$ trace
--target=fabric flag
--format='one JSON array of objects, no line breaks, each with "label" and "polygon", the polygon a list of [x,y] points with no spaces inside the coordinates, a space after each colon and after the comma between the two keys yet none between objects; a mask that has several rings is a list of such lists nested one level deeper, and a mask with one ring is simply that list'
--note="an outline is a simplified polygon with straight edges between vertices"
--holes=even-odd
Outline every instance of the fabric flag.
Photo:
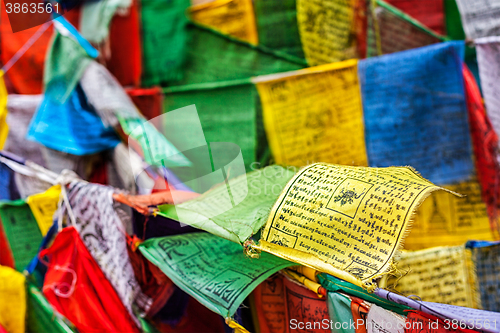
[{"label": "fabric flag", "polygon": [[67,101],[62,104],[59,104],[46,95],[40,107],[31,122],[27,136],[28,139],[39,143],[49,148],[74,155],[87,155],[96,153],[113,148],[120,142],[113,129],[104,125],[102,121],[85,99],[85,95],[80,86],[77,86],[70,95]]},{"label": "fabric flag", "polygon": [[[497,152],[499,144],[498,137],[485,110],[481,93],[472,74],[465,65],[463,70],[466,90],[470,128],[476,161],[476,169],[481,187],[481,191],[483,200],[486,205],[490,220],[490,224],[493,234],[498,235],[500,228],[497,222],[500,214],[499,210],[500,206],[500,165],[497,159]],[[470,235],[469,239],[474,238]]]},{"label": "fabric flag", "polygon": [[54,19],[54,24],[56,32],[49,48],[45,62],[44,73],[44,79],[45,93],[46,97],[58,104],[64,103],[69,97],[92,59],[97,57],[98,51],[90,45],[90,43],[83,38],[74,27],[61,16]]},{"label": "fabric flag", "polygon": [[151,239],[144,242],[138,247],[144,256],[163,271],[176,285],[208,308],[224,317],[232,316],[243,301],[257,285],[279,270],[293,265],[293,263],[264,253],[259,259],[251,259],[244,254],[241,246],[208,233],[191,233],[191,234],[171,236]]},{"label": "fabric flag", "polygon": [[46,191],[42,193],[33,195],[28,197],[26,201],[28,204],[37,222],[41,232],[42,236],[45,236],[53,223],[53,216],[57,209],[60,195],[61,191],[61,185],[55,185]]},{"label": "fabric flag", "polygon": [[0,149],[3,149],[6,140],[9,132],[9,127],[7,121],[6,122],[8,111],[7,107],[8,95],[4,80],[4,72],[0,69]]},{"label": "fabric flag", "polygon": [[305,56],[309,65],[312,66],[336,62],[357,57],[356,50],[356,40],[354,37],[355,17],[354,2],[350,0],[297,0],[297,18],[300,36],[302,43]]},{"label": "fabric flag", "polygon": [[438,192],[429,199],[424,202],[417,210],[413,223],[411,232],[405,240],[405,249],[410,250],[418,250],[433,247],[437,244],[444,246],[454,246],[463,245],[467,240],[471,239],[496,240],[495,234],[490,227],[487,208],[481,196],[481,185],[475,180],[467,182],[463,182],[455,185],[442,186],[452,191],[466,196],[462,198],[449,196],[443,192]]},{"label": "fabric flag", "polygon": [[150,123],[141,115],[125,91],[114,77],[110,74],[108,70],[96,62],[91,62],[83,75],[80,83],[89,103],[96,111],[99,116],[106,125],[114,127],[122,126],[122,130],[128,135],[138,141],[147,162],[153,165],[162,165],[162,159],[166,165],[185,166],[190,165],[190,161],[180,152]]},{"label": "fabric flag", "polygon": [[257,25],[259,44],[300,58],[304,58],[304,53],[302,49],[298,27],[297,17],[296,0],[275,0],[271,1],[265,0],[255,0],[254,2]]},{"label": "fabric flag", "polygon": [[[171,83],[176,86],[205,83],[201,86],[215,88],[225,81],[240,80],[247,80],[253,76],[269,74],[300,69],[306,67],[305,61],[292,56],[266,49],[236,40],[230,37],[197,25],[191,24],[188,28],[189,38],[187,60],[183,69],[183,79]],[[215,82],[219,84],[210,84]]]},{"label": "fabric flag", "polygon": [[460,306],[464,306],[476,308],[481,305],[478,302],[479,295],[476,289],[476,277],[473,270],[470,251],[465,249],[463,245],[455,247],[440,247],[411,252],[403,252],[397,266],[400,272],[406,272],[402,278],[396,280],[392,279],[388,280],[388,284],[396,283],[395,288],[404,295],[417,295],[423,300],[429,302],[437,302]]},{"label": "fabric flag", "polygon": [[500,243],[481,242],[481,245],[476,245],[477,242],[468,242],[467,246],[470,250],[472,254],[472,259],[477,278],[478,291],[480,295],[480,303],[482,308],[489,311],[500,312],[500,292],[499,288],[500,282]]},{"label": "fabric flag", "polygon": [[37,253],[40,244],[43,238],[36,220],[27,203],[23,199],[9,202],[0,202],[0,216],[6,236],[10,245],[15,263],[16,270],[23,271],[26,266]]},{"label": "fabric flag", "polygon": [[447,333],[451,332],[470,333],[474,333],[478,331],[467,329],[466,323],[461,324],[456,322],[452,322],[449,320],[441,320],[437,317],[426,313],[421,311],[409,311],[405,327],[409,327],[404,331],[407,333]]},{"label": "fabric flag", "polygon": [[398,165],[410,165],[418,170],[422,176],[439,185],[450,184],[471,179],[474,169],[472,158],[472,151],[462,71],[462,61],[464,53],[464,42],[449,42],[361,61],[358,66],[362,90],[365,131],[369,165],[379,167]]},{"label": "fabric flag", "polygon": [[406,318],[402,316],[386,310],[374,304],[370,308],[366,320],[367,333],[405,333],[405,324]]},{"label": "fabric flag", "polygon": [[169,82],[182,79],[182,67],[186,58],[188,35],[186,28],[188,21],[185,13],[190,5],[190,0],[175,0],[171,1],[157,0],[146,1],[141,3],[141,16],[143,36],[143,48],[144,70],[143,84],[148,87],[155,85],[164,85]]},{"label": "fabric flag", "polygon": [[76,332],[76,329],[60,314],[54,310],[54,309],[43,295],[41,291],[32,284],[28,282],[27,289],[27,309],[26,316],[27,332],[46,332],[63,333]]},{"label": "fabric flag", "polygon": [[460,327],[469,327],[475,330],[494,333],[500,332],[498,325],[500,318],[497,312],[486,311],[464,307],[438,303],[427,302],[405,297],[383,289],[376,289],[374,293],[379,296],[397,303],[412,307],[414,309],[430,315],[435,316],[446,321],[447,323],[454,322]]},{"label": "fabric flag", "polygon": [[286,315],[286,332],[289,333],[296,332],[301,330],[318,333],[330,333],[330,320],[327,307],[327,301],[324,297],[320,297],[313,292],[297,283],[285,277],[283,281],[285,293]]},{"label": "fabric flag", "polygon": [[355,297],[351,297],[351,308],[353,319],[355,323],[354,328],[355,326],[355,333],[367,333],[366,324],[366,320],[371,304],[360,299]]},{"label": "fabric flag", "polygon": [[472,1],[464,0],[456,0],[462,20],[463,28],[467,37],[473,39],[490,36],[496,36],[500,35],[500,3],[488,0],[476,0]]},{"label": "fabric flag", "polygon": [[387,0],[388,3],[394,6],[420,22],[429,28],[442,35],[446,34],[444,8],[444,1],[426,0]]},{"label": "fabric flag", "polygon": [[[500,76],[500,37],[485,37],[476,40],[477,59],[479,68],[479,72],[486,111],[496,133],[500,133],[500,94],[497,83]],[[496,158],[500,160],[500,156]]]},{"label": "fabric flag", "polygon": [[[377,0],[376,2],[375,15],[368,15],[368,28],[367,57],[379,56],[377,43],[380,43],[381,50],[382,54],[388,54],[425,46],[441,42],[445,40],[445,38],[428,29],[418,21],[383,1]],[[428,0],[437,3],[440,1]],[[374,16],[376,20],[376,25],[374,22]],[[417,2],[424,2],[427,0]]]},{"label": "fabric flag", "polygon": [[285,332],[287,324],[285,320],[285,315],[286,307],[283,282],[283,275],[277,274],[264,281],[259,285],[255,289],[251,295],[250,300],[254,324],[257,332],[281,333]]},{"label": "fabric flag", "polygon": [[190,17],[196,22],[254,45],[258,45],[258,36],[255,17],[252,0],[217,0],[193,6],[190,9]]},{"label": "fabric flag", "polygon": [[83,243],[78,233],[74,227],[67,227],[58,234],[51,247],[41,252],[40,257],[47,256],[49,263],[43,286],[43,293],[54,308],[72,322],[80,332],[140,332],[134,322],[111,283],[107,279]]},{"label": "fabric flag", "polygon": [[399,314],[404,315],[406,310],[410,309],[410,308],[387,300],[378,296],[368,292],[362,288],[328,274],[321,273],[317,275],[317,276],[321,284],[328,292],[332,293],[337,292],[346,294],[354,296],[363,300],[379,306],[385,309]]},{"label": "fabric flag", "polygon": [[135,276],[127,251],[127,243],[125,235],[125,227],[113,207],[113,189],[102,185],[74,182],[70,185],[69,196],[70,205],[76,220],[75,227],[83,242],[116,291],[129,313],[138,324],[132,309],[134,302],[143,311],[147,311],[151,304],[151,299],[143,294]]},{"label": "fabric flag", "polygon": [[[263,127],[260,106],[256,89],[249,81],[238,85],[227,84],[218,86],[214,85],[184,90],[177,90],[173,89],[165,93],[163,131],[167,139],[186,155],[195,167],[206,164],[205,162],[208,152],[202,152],[200,146],[205,146],[209,143],[233,143],[234,147],[220,153],[225,160],[235,159],[236,154],[240,151],[248,173],[261,165],[257,162],[262,160],[266,146],[266,139]],[[187,175],[183,176],[178,168],[170,168],[181,180],[186,181]],[[194,104],[197,114],[188,115],[189,108],[183,108]],[[186,112],[185,115],[172,115],[172,110],[177,113]],[[205,190],[193,189],[199,192]]]},{"label": "fabric flag", "polygon": [[294,172],[279,166],[269,166],[269,167],[246,174],[233,179],[228,182],[209,191],[199,197],[181,204],[160,206],[160,215],[174,219],[190,226],[208,231],[213,234],[236,243],[243,243],[259,231],[266,221],[272,208],[283,188],[293,176]]},{"label": "fabric flag", "polygon": [[342,293],[334,292],[328,292],[328,311],[330,319],[334,324],[332,328],[332,333],[355,333],[355,330],[350,326],[354,321],[352,314],[351,307],[351,299],[346,295]]},{"label": "fabric flag", "polygon": [[264,123],[270,147],[276,163],[285,165],[302,166],[318,161],[348,165],[368,166],[364,137],[363,116],[360,89],[357,73],[357,60],[349,60],[344,62],[319,66],[294,72],[258,77],[253,79],[261,98]]},{"label": "fabric flag", "polygon": [[381,276],[390,268],[395,251],[400,247],[414,211],[431,192],[441,189],[424,179],[411,168],[400,167],[378,168],[354,167],[316,163],[304,168],[292,178],[285,188],[273,207],[256,248],[343,279],[356,285],[369,287],[373,280]]},{"label": "fabric flag", "polygon": [[96,44],[102,43],[109,35],[110,24],[113,17],[117,12],[123,12],[129,10],[133,0],[109,0],[105,1],[91,1],[83,3],[80,19],[80,25],[81,35],[90,42]]},{"label": "fabric flag", "polygon": [[46,167],[46,163],[41,151],[41,145],[35,142],[30,141],[26,139],[27,131],[32,118],[36,111],[39,107],[43,100],[43,95],[9,95],[7,107],[8,107],[7,123],[11,128],[15,128],[15,131],[10,131],[3,150],[11,152],[28,160],[32,161],[41,166]]},{"label": "fabric flag", "polygon": [[8,333],[25,333],[26,300],[25,276],[22,274],[9,267],[0,266],[0,326],[3,326]]},{"label": "fabric flag", "polygon": [[[24,94],[42,94],[43,69],[48,47],[52,38],[54,30],[51,25],[37,37],[37,32],[41,27],[37,26],[24,30],[13,33],[5,5],[1,7],[0,26],[0,33],[2,37],[0,40],[0,48],[2,51],[0,55],[1,62],[5,65],[31,38],[37,38],[33,43],[19,59],[12,66],[6,74],[13,90],[11,93]],[[64,17],[74,24],[78,23],[79,10],[75,9],[65,13]]]}]

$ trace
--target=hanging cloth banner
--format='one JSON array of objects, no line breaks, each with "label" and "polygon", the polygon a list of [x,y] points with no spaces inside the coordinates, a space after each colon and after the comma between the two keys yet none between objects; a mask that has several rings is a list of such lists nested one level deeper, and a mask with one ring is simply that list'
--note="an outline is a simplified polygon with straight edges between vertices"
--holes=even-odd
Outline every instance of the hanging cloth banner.
[{"label": "hanging cloth banner", "polygon": [[495,36],[500,35],[500,3],[496,1],[484,0],[476,0],[472,1],[466,0],[456,0],[457,5],[462,19],[463,28],[467,37],[467,38],[474,39],[482,37]]},{"label": "hanging cloth banner", "polygon": [[193,6],[189,9],[191,17],[195,22],[200,23],[221,32],[256,45],[258,44],[258,37],[255,17],[252,0],[217,0]]},{"label": "hanging cloth banner", "polygon": [[367,166],[368,162],[365,147],[362,103],[357,71],[357,60],[348,60],[340,63],[324,65],[288,73],[257,77],[252,80],[256,85],[261,99],[263,111],[263,118],[268,140],[276,163],[285,165],[304,166],[316,161],[349,165],[356,165]]},{"label": "hanging cloth banner", "polygon": [[3,149],[6,140],[9,132],[9,127],[6,120],[8,111],[7,106],[8,93],[5,85],[4,76],[4,72],[0,70],[0,149]]},{"label": "hanging cloth banner", "polygon": [[[446,40],[446,38],[427,28],[418,21],[383,1],[376,0],[375,7],[372,12],[368,16],[368,26],[367,57],[372,57],[378,55],[377,39],[379,39],[380,46],[382,54],[388,54],[417,48],[441,42]],[[435,3],[439,3],[439,1],[429,0]]]},{"label": "hanging cloth banner", "polygon": [[2,326],[10,333],[25,333],[26,300],[25,276],[22,274],[9,267],[0,266],[0,326]]},{"label": "hanging cloth banner", "polygon": [[388,285],[394,284],[395,289],[405,295],[418,295],[422,300],[432,302],[439,302],[453,305],[470,307],[475,308],[479,308],[479,295],[476,288],[476,278],[473,268],[470,251],[463,246],[455,247],[440,247],[416,251],[403,252],[400,259],[397,264],[399,271],[406,272],[403,277],[397,279],[395,278],[388,278]]},{"label": "hanging cloth banner", "polygon": [[353,58],[357,58],[356,51],[356,45],[354,36],[355,20],[355,0],[297,0],[297,18],[300,36],[307,61],[310,66],[325,64]]},{"label": "hanging cloth banner", "polygon": [[190,226],[208,231],[213,234],[239,244],[244,242],[259,231],[266,222],[271,208],[288,181],[292,178],[294,172],[279,166],[270,166],[263,169],[251,172],[230,180],[227,184],[223,184],[194,199],[181,204],[160,206],[160,215],[177,220]]},{"label": "hanging cloth banner", "polygon": [[414,18],[432,30],[444,35],[446,33],[445,24],[444,1],[426,0],[387,0],[387,2]]},{"label": "hanging cloth banner", "polygon": [[335,276],[357,285],[367,287],[377,278],[384,274],[390,269],[393,256],[401,246],[415,210],[431,192],[441,189],[423,178],[410,168],[400,167],[379,168],[353,167],[317,163],[302,169],[286,186],[273,208],[263,231],[261,240],[256,248]]},{"label": "hanging cloth banner", "polygon": [[61,185],[55,185],[46,191],[42,193],[37,194],[30,196],[26,200],[37,222],[41,232],[44,237],[53,224],[53,216],[57,208],[61,191]]},{"label": "hanging cloth banner", "polygon": [[233,315],[246,297],[263,281],[270,276],[280,270],[294,264],[266,253],[258,259],[249,258],[243,252],[241,246],[209,233],[190,233],[190,234],[170,236],[150,239],[140,245],[139,249],[146,258],[161,269],[176,285],[211,310],[226,318]]},{"label": "hanging cloth banner", "polygon": [[40,257],[47,256],[49,263],[48,269],[44,281],[43,292],[50,303],[56,310],[70,320],[80,332],[140,332],[134,322],[111,283],[107,280],[104,274],[83,243],[78,233],[74,227],[67,227],[58,234],[50,248],[40,252]]},{"label": "hanging cloth banner", "polygon": [[362,92],[365,132],[369,166],[386,167],[396,165],[410,165],[418,170],[422,176],[439,185],[453,184],[471,179],[474,174],[473,152],[471,141],[462,68],[465,46],[464,41],[443,43],[402,52],[367,59],[359,62],[358,67]]},{"label": "hanging cloth banner", "polygon": [[43,238],[36,220],[28,204],[23,200],[7,202],[0,202],[0,216],[2,224],[12,252],[16,270],[22,271],[37,254],[38,250]]}]

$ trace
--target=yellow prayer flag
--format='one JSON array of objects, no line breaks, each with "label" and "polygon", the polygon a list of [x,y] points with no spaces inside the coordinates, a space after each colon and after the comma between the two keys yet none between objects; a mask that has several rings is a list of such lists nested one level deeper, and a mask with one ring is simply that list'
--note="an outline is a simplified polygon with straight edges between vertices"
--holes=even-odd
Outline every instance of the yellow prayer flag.
[{"label": "yellow prayer flag", "polygon": [[190,7],[191,16],[194,21],[202,24],[219,31],[250,43],[256,45],[258,44],[258,35],[255,17],[252,0],[218,0]]},{"label": "yellow prayer flag", "polygon": [[2,150],[8,135],[9,129],[6,119],[8,111],[7,108],[7,103],[8,95],[4,80],[4,73],[0,69],[0,148]]},{"label": "yellow prayer flag", "polygon": [[27,202],[37,222],[41,232],[43,236],[45,236],[53,223],[53,215],[57,209],[59,198],[61,191],[61,185],[56,185],[51,187],[46,191],[42,193],[36,194],[28,197]]},{"label": "yellow prayer flag", "polygon": [[297,18],[300,36],[306,58],[310,66],[330,63],[352,58],[356,58],[355,17],[356,0],[297,0]]},{"label": "yellow prayer flag", "polygon": [[401,246],[414,210],[433,191],[442,189],[423,178],[410,168],[402,167],[375,168],[343,166],[318,163],[304,168],[291,179],[278,199],[271,212],[262,234],[262,238],[256,248],[333,275],[355,284],[366,287],[375,279],[388,271],[391,265],[393,256]]},{"label": "yellow prayer flag", "polygon": [[26,295],[25,279],[24,275],[9,267],[4,266],[0,266],[0,324],[10,333],[25,333]]},{"label": "yellow prayer flag", "polygon": [[287,73],[268,75],[254,78],[253,81],[256,85],[262,102],[264,123],[270,147],[276,163],[297,166],[304,166],[318,161],[346,165],[368,165],[364,134],[363,115],[360,89],[357,72],[357,60],[349,60],[339,63],[329,64]]},{"label": "yellow prayer flag", "polygon": [[472,266],[472,261],[470,251],[463,246],[455,247],[438,247],[424,250],[403,252],[397,266],[402,273],[408,272],[400,279],[390,278],[387,284],[392,285],[396,282],[395,288],[399,292],[405,295],[417,295],[424,301],[441,303],[467,307],[478,308],[479,302],[479,294],[477,293],[476,278]]},{"label": "yellow prayer flag", "polygon": [[481,197],[481,189],[480,184],[475,180],[470,181],[448,186],[444,186],[449,190],[463,194],[466,197],[461,198],[450,196],[443,192],[438,192],[431,198],[423,203],[417,210],[411,232],[405,241],[405,249],[412,250],[418,250],[433,247],[436,245],[445,246],[450,246],[461,245],[471,239],[475,239],[492,241],[496,239],[490,227],[486,206]]}]

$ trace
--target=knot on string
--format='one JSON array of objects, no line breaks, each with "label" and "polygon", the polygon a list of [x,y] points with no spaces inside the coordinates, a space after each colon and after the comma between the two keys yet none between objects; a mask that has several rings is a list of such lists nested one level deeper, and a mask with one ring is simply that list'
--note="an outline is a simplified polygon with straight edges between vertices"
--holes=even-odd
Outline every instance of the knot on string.
[{"label": "knot on string", "polygon": [[249,239],[243,243],[244,251],[245,255],[249,257],[254,259],[258,259],[260,256],[261,251],[257,248],[255,242],[252,240],[254,239]]}]

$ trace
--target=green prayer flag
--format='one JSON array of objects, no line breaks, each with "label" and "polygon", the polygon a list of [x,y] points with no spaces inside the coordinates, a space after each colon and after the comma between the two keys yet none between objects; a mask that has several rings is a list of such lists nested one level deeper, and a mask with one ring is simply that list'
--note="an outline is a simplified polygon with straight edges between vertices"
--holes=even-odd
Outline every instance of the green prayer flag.
[{"label": "green prayer flag", "polygon": [[255,46],[193,23],[188,26],[189,40],[187,55],[182,79],[171,84],[176,86],[192,84],[247,79],[254,76],[297,70],[306,67],[305,61],[301,59],[263,47]]},{"label": "green prayer flag", "polygon": [[27,332],[40,333],[64,333],[77,332],[61,315],[56,312],[43,295],[41,291],[32,284],[28,283],[27,288],[27,311],[26,315],[27,323]]},{"label": "green prayer flag", "polygon": [[190,5],[190,0],[148,0],[141,2],[141,17],[142,25],[144,70],[143,77],[143,83],[145,86],[164,85],[171,81],[182,79],[182,66],[185,61],[188,36],[186,26],[188,22],[186,11]]},{"label": "green prayer flag", "polygon": [[148,239],[140,245],[139,249],[146,258],[161,269],[176,285],[208,308],[224,317],[232,316],[243,301],[258,285],[270,276],[280,270],[293,265],[293,263],[266,253],[261,253],[260,258],[256,259],[249,258],[244,254],[241,246],[211,234],[205,233],[191,233],[187,234]]},{"label": "green prayer flag", "polygon": [[328,292],[328,296],[327,296],[329,319],[335,323],[348,323],[348,325],[344,325],[344,328],[342,325],[334,326],[332,328],[332,333],[355,333],[354,327],[350,327],[350,323],[354,322],[354,321],[351,309],[351,300],[346,296],[342,294],[335,292]]},{"label": "green prayer flag", "polygon": [[[235,144],[240,148],[247,172],[251,170],[252,164],[260,159],[265,143],[265,136],[261,120],[260,103],[258,94],[253,84],[248,81],[233,83],[214,83],[194,85],[165,89],[164,112],[176,110],[194,104],[199,118],[185,117],[180,117],[173,127],[170,121],[164,121],[165,130],[163,132],[168,140],[185,153],[187,158],[191,160],[194,165],[198,165],[204,162],[204,155],[194,151],[190,154],[182,149],[190,141],[199,141],[198,136],[187,136],[184,129],[197,127],[194,121],[200,122],[206,143],[225,142]],[[182,170],[172,169],[182,179]],[[228,155],[232,155],[232,151],[228,151]]]},{"label": "green prayer flag", "polygon": [[22,271],[37,254],[40,245],[43,238],[36,220],[29,206],[23,199],[13,201],[6,201],[0,202],[0,218],[14,258],[16,271]]},{"label": "green prayer flag", "polygon": [[412,308],[406,306],[395,303],[382,298],[372,293],[368,293],[367,291],[360,287],[325,273],[321,273],[317,275],[317,276],[321,285],[330,293],[337,292],[343,292],[350,295],[360,298],[364,300],[375,304],[385,309],[403,315],[407,315],[403,310],[408,310]]},{"label": "green prayer flag", "polygon": [[447,36],[454,40],[465,40],[465,33],[463,27],[459,10],[455,0],[444,0],[445,17],[446,29]]},{"label": "green prayer flag", "polygon": [[281,51],[303,59],[305,58],[300,38],[297,21],[297,17],[296,0],[255,0],[254,3],[259,40],[259,44],[263,45],[272,49]]},{"label": "green prayer flag", "polygon": [[234,178],[225,184],[221,185],[190,201],[177,205],[161,205],[159,214],[207,231],[236,243],[243,243],[259,231],[266,222],[272,207],[285,186],[296,172],[279,166],[274,165]]}]

